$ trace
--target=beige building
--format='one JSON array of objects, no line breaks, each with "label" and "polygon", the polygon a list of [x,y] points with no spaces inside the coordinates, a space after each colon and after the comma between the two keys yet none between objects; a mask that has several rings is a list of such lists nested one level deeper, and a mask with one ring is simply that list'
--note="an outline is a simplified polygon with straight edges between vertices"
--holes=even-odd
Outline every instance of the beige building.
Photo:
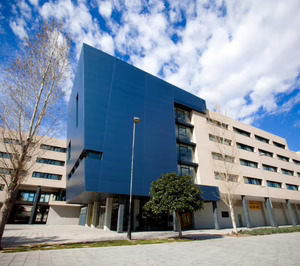
[{"label": "beige building", "polygon": [[[189,112],[183,110],[193,126],[190,132],[192,142],[196,144],[193,150],[193,161],[199,165],[195,171],[195,183],[204,185],[218,186],[221,194],[233,193],[236,200],[235,214],[238,227],[246,226],[250,227],[270,225],[275,226],[293,224],[300,224],[300,154],[289,150],[286,140],[251,126],[210,111],[205,115],[195,111]],[[212,204],[206,203],[204,211],[194,214],[194,228],[204,228],[215,227],[212,208]],[[217,215],[219,227],[223,228],[232,226],[227,206],[221,200],[217,205]],[[235,182],[227,182],[222,180],[226,175],[231,174]]]},{"label": "beige building", "polygon": [[[39,149],[35,151],[33,155],[28,158],[28,164],[32,165],[26,175],[26,177],[19,187],[16,200],[9,219],[9,223],[19,223],[26,224],[30,223],[47,224],[78,224],[78,220],[80,211],[80,205],[66,204],[66,146],[66,141],[62,140],[47,138],[43,138],[43,144],[39,145]],[[9,154],[13,154],[13,149],[18,146],[18,142],[10,138],[4,138],[0,144],[0,148],[1,160],[5,160],[9,161]],[[0,178],[0,207],[5,198],[5,186],[3,180]],[[6,151],[4,144],[11,151],[11,153]],[[1,170],[3,175],[4,168],[2,166]]]}]

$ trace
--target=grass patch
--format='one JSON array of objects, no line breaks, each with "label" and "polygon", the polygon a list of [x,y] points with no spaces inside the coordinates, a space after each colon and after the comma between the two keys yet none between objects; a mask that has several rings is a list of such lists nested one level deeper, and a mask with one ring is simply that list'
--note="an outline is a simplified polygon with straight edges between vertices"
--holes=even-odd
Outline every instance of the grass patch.
[{"label": "grass patch", "polygon": [[294,226],[292,227],[274,228],[265,228],[249,230],[242,230],[238,232],[240,234],[251,235],[255,236],[260,235],[268,235],[282,233],[287,233],[300,232],[300,226]]},{"label": "grass patch", "polygon": [[168,239],[162,239],[140,240],[131,240],[133,241],[125,240],[103,241],[99,242],[81,243],[77,243],[55,244],[49,244],[35,245],[13,248],[4,248],[3,253],[23,252],[43,250],[56,250],[63,249],[86,248],[97,248],[102,247],[125,246],[140,245],[157,244],[183,242],[193,241],[194,240],[190,239],[166,238]]}]

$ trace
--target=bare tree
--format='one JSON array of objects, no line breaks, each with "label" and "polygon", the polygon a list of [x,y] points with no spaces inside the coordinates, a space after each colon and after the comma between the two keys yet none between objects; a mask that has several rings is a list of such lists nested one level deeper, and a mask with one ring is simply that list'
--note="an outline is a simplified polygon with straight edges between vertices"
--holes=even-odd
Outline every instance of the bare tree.
[{"label": "bare tree", "polygon": [[215,177],[220,180],[219,186],[221,191],[220,195],[221,199],[224,203],[229,209],[232,222],[233,228],[234,233],[238,233],[237,228],[235,215],[234,211],[234,207],[237,203],[238,199],[236,196],[236,192],[237,188],[240,183],[240,176],[238,173],[238,167],[235,161],[237,157],[237,153],[236,144],[233,132],[229,130],[229,120],[225,116],[210,112],[210,117],[207,117],[208,121],[211,125],[210,129],[211,133],[209,136],[210,140],[214,141],[216,152],[211,152],[214,159],[215,169],[218,169],[215,173]]},{"label": "bare tree", "polygon": [[20,184],[25,180],[27,172],[34,163],[29,159],[36,154],[42,140],[45,135],[49,136],[53,133],[54,127],[60,120],[65,118],[65,110],[64,95],[65,87],[70,78],[70,53],[71,41],[69,37],[62,32],[62,24],[52,21],[42,23],[37,30],[24,40],[21,50],[8,66],[2,78],[0,110],[1,139],[2,152],[0,154],[0,179],[5,183],[6,197],[0,211],[0,248],[4,229],[9,217],[10,210],[16,197],[17,191]]}]

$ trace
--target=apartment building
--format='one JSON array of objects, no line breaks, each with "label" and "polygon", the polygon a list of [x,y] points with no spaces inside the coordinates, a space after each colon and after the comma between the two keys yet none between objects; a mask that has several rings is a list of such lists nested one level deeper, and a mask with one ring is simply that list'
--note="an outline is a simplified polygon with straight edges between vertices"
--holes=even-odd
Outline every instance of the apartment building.
[{"label": "apartment building", "polygon": [[[186,213],[182,215],[183,228],[224,228],[232,226],[228,208],[221,199],[227,192],[228,183],[234,188],[235,212],[238,227],[249,227],[266,225],[300,224],[300,218],[300,176],[299,154],[290,151],[284,139],[208,110],[204,100],[92,47],[84,44],[81,54],[70,100],[68,113],[67,150],[67,202],[87,205],[81,209],[79,224],[121,232],[126,229],[128,221],[128,202],[130,187],[130,176],[133,118],[138,116],[142,121],[136,127],[134,180],[133,187],[134,204],[133,229],[138,230],[170,229],[177,226],[171,214],[156,216],[143,210],[143,206],[148,199],[151,183],[163,174],[173,172],[194,177],[194,182],[202,188],[205,209],[195,213]],[[224,172],[231,176],[229,182],[224,181]]]},{"label": "apartment building", "polygon": [[[24,180],[19,187],[16,200],[13,206],[9,219],[9,223],[32,224],[78,224],[78,220],[80,209],[80,205],[76,205],[66,204],[66,141],[62,140],[47,138],[44,137],[42,142],[32,156],[28,156],[28,164],[32,165],[26,175]],[[13,156],[13,150],[17,150],[19,145],[18,140],[7,137],[1,140],[0,147],[1,160],[6,160],[9,164],[9,156]],[[0,207],[5,199],[5,183],[0,178]],[[2,167],[0,170],[9,177],[9,169]]]}]

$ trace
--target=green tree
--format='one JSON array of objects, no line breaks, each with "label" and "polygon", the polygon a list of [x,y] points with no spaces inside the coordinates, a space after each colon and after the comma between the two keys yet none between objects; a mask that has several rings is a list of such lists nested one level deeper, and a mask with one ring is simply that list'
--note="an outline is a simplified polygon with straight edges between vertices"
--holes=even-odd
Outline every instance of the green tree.
[{"label": "green tree", "polygon": [[156,214],[175,212],[178,223],[178,227],[179,237],[182,238],[181,222],[180,218],[181,214],[186,212],[193,211],[197,211],[203,208],[203,199],[201,196],[202,192],[199,186],[195,185],[191,176],[180,176],[175,173],[168,174],[163,174],[161,178],[153,182],[150,191],[151,199],[146,203],[145,208],[151,211]]}]

